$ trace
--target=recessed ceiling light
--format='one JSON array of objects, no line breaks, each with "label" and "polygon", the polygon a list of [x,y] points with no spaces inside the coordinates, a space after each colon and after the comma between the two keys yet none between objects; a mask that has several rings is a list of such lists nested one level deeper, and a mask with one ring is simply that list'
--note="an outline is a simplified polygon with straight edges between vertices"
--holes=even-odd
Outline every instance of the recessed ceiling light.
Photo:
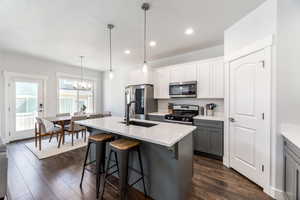
[{"label": "recessed ceiling light", "polygon": [[194,32],[193,28],[189,28],[185,30],[185,34],[188,35],[192,35]]},{"label": "recessed ceiling light", "polygon": [[155,42],[157,41],[150,41],[149,44],[151,47],[155,47],[157,43]]},{"label": "recessed ceiling light", "polygon": [[126,54],[130,54],[132,52],[129,50],[125,50],[124,53]]}]

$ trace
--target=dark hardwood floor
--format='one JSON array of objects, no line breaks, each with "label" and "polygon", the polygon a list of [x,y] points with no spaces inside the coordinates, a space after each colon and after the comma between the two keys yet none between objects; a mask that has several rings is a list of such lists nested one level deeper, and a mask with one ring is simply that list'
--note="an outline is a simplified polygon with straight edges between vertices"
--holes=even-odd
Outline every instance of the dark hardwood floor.
[{"label": "dark hardwood floor", "polygon": [[[24,145],[27,141],[13,143],[8,145],[9,163],[9,174],[8,178],[9,190],[9,200],[76,200],[91,200],[95,199],[95,180],[93,175],[86,173],[82,190],[80,190],[79,185],[85,148],[79,149],[50,158],[42,160],[37,159]],[[234,171],[223,166],[222,162],[198,156],[194,156],[194,175],[191,195],[189,200],[268,200],[272,199],[262,192],[260,188],[243,177]],[[140,200],[144,199],[143,194],[134,190],[130,190],[129,195],[129,200]],[[104,196],[106,200],[118,199],[118,194],[108,187]]]}]

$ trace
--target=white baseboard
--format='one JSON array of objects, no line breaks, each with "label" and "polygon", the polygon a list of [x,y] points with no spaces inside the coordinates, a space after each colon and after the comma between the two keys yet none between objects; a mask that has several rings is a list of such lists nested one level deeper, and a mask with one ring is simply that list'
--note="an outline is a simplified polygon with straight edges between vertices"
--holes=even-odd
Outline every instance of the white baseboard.
[{"label": "white baseboard", "polygon": [[277,200],[287,200],[286,196],[284,191],[278,189],[271,186],[270,187],[270,193],[269,195],[273,198]]}]

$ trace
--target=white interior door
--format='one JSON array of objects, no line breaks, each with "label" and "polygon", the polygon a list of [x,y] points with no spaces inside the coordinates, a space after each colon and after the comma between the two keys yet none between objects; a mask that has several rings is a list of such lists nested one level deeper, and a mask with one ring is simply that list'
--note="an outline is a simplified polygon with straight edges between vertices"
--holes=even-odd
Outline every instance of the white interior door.
[{"label": "white interior door", "polygon": [[268,109],[268,75],[264,65],[265,55],[265,51],[261,51],[242,58],[230,63],[230,166],[254,182],[263,187],[265,179],[264,169],[266,161],[267,136],[268,134],[267,130],[268,125],[265,119],[265,113]]},{"label": "white interior door", "polygon": [[36,116],[42,117],[44,113],[44,105],[43,80],[37,79],[26,78],[16,77],[12,77],[9,82],[9,88],[8,92],[9,100],[9,116],[10,120],[9,129],[10,134],[9,136],[10,141],[28,138],[34,136],[35,120]]}]

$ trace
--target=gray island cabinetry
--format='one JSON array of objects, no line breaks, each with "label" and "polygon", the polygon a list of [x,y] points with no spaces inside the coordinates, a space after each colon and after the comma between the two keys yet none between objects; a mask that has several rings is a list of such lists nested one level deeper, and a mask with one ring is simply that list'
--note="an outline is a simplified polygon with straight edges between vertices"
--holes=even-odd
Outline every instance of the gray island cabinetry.
[{"label": "gray island cabinetry", "polygon": [[[108,118],[93,119],[76,122],[87,127],[91,134],[103,133],[104,132],[113,134],[117,137],[125,137],[141,141],[141,145],[142,161],[143,161],[147,192],[150,197],[157,200],[184,200],[188,198],[188,195],[192,187],[193,165],[193,132],[197,127],[192,126],[143,120],[135,120],[133,121],[148,123],[154,123],[156,125],[148,128],[134,125],[125,126],[127,125],[123,123],[123,118],[119,117],[106,117]],[[130,153],[129,166],[139,169],[137,155]],[[136,180],[137,176],[135,173],[129,173],[129,182]],[[143,193],[142,184],[138,184],[134,187]],[[95,153],[92,149],[92,154],[96,154]]]}]

